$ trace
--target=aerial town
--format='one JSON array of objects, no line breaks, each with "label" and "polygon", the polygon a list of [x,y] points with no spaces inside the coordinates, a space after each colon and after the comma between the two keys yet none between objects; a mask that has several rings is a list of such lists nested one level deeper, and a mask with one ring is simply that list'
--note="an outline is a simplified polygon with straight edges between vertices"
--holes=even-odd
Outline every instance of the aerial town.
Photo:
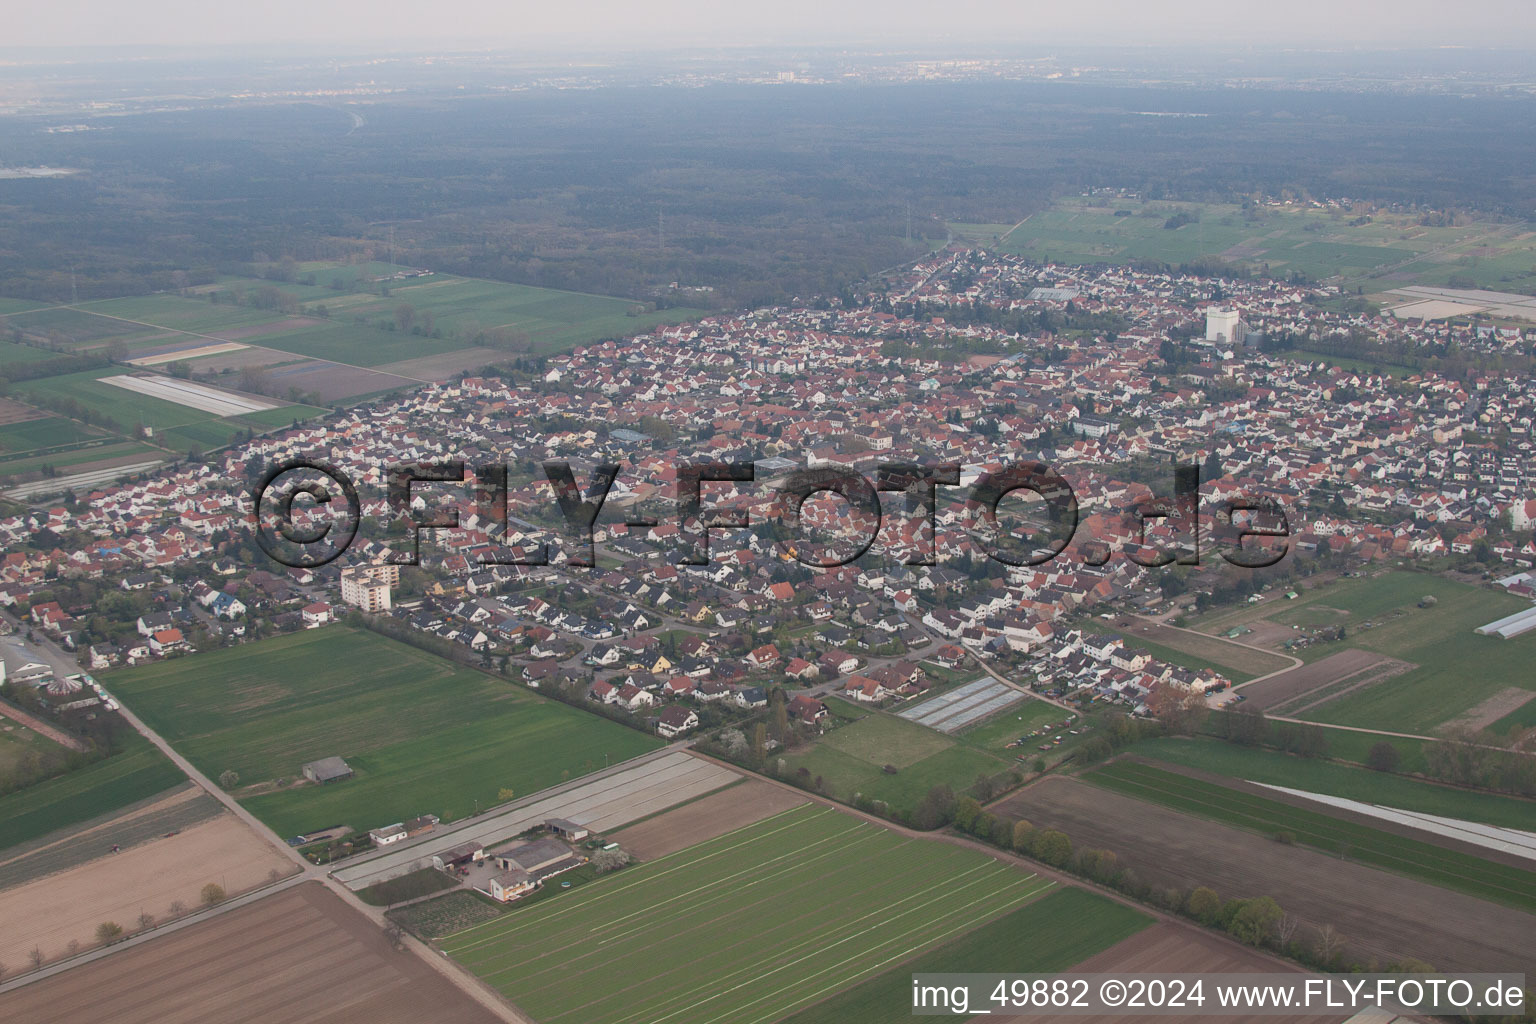
[{"label": "aerial town", "polygon": [[[274,867],[253,889],[325,877],[379,906],[394,942],[407,933],[481,971],[463,938],[492,917],[678,850],[646,829],[647,814],[698,838],[736,835],[726,801],[753,808],[740,827],[764,829],[816,800],[908,828],[948,827],[1208,922],[1195,889],[1155,888],[1116,867],[1114,850],[1072,849],[1054,794],[1078,773],[1164,771],[1109,757],[1147,742],[1262,743],[1307,760],[1339,747],[1328,709],[1379,695],[1418,665],[1352,644],[1454,603],[1458,635],[1508,645],[1536,626],[1535,393],[1505,367],[1527,359],[1535,331],[1500,321],[1438,315],[1443,296],[1411,293],[1387,313],[1329,284],[1046,263],[954,244],[844,296],[692,320],[542,358],[524,356],[253,437],[215,454],[0,519],[0,602],[16,625],[5,683],[20,715],[88,732],[130,705],[170,727],[229,809],[283,839],[300,866]],[[1373,769],[1397,766],[1402,742],[1423,743],[1423,775],[1529,794],[1523,688],[1498,675],[1488,695],[1435,710],[1395,697],[1403,722],[1445,718],[1441,744],[1409,727],[1370,748]],[[354,731],[376,689],[381,708],[409,699],[423,716],[490,717],[508,694],[560,712],[570,753],[520,769],[532,787],[500,785],[497,750],[449,731],[393,768]],[[358,487],[356,510],[287,497],[285,516],[300,534],[357,533],[338,555],[290,559],[259,543],[271,473],[304,461]],[[1037,502],[987,497],[986,482],[1023,463],[1048,465],[1071,489],[1071,522]],[[1285,916],[1240,941],[1343,964],[1322,904],[1297,911],[1317,941],[1285,939]],[[330,699],[329,726],[256,727],[252,718]],[[1516,759],[1468,768],[1456,757],[1498,742]],[[1360,942],[1418,951],[1402,934],[1357,925]],[[783,486],[806,468],[819,474],[792,505],[788,539]],[[1481,954],[1442,936],[1441,959],[1470,967]],[[851,555],[819,562],[802,542],[811,535]],[[571,515],[583,492],[595,516],[584,536]],[[1009,562],[992,545],[1013,530],[1024,538]],[[744,777],[765,789],[745,804],[729,796]],[[391,467],[416,467],[402,490]]]}]

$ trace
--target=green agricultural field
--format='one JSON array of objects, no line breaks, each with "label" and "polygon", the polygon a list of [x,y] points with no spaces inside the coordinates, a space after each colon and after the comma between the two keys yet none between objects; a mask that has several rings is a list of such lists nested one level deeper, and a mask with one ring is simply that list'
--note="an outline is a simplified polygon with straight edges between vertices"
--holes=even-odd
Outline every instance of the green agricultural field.
[{"label": "green agricultural field", "polygon": [[1118,761],[1086,774],[1087,781],[1141,800],[1263,834],[1291,833],[1295,842],[1379,868],[1529,912],[1536,911],[1536,872],[1517,868],[1324,813],[1212,784],[1189,776],[1132,761]]},{"label": "green agricultural field", "polygon": [[457,351],[466,347],[465,343],[451,339],[435,339],[358,324],[318,321],[310,325],[278,333],[266,334],[250,339],[251,343],[286,352],[347,364],[370,367]]},{"label": "green agricultural field", "polygon": [[1386,737],[1375,734],[1342,729],[1328,729],[1325,733],[1328,745],[1327,757],[1333,760],[1346,761],[1362,766],[1367,764],[1371,748],[1379,742],[1387,741],[1399,752],[1400,760],[1397,770],[1400,774],[1423,774],[1427,769],[1425,750],[1431,741],[1419,740],[1400,737]]},{"label": "green agricultural field", "polygon": [[64,354],[29,345],[21,344],[11,341],[0,341],[0,366],[10,366],[23,363],[38,362],[51,359],[59,358]]},{"label": "green agricultural field", "polygon": [[53,307],[30,312],[5,314],[2,326],[8,329],[20,329],[29,334],[39,336],[54,344],[77,351],[99,348],[115,340],[126,340],[155,332],[151,326],[133,323],[119,318],[95,315],[75,307]]},{"label": "green agricultural field", "polygon": [[126,738],[123,750],[103,760],[0,797],[0,848],[6,848],[43,836],[55,830],[80,823],[154,795],[186,781],[186,776],[152,745],[136,733]]},{"label": "green agricultural field", "polygon": [[[498,793],[507,788],[522,796],[658,747],[662,741],[367,631],[333,625],[184,659],[166,661],[113,674],[110,689],[211,778],[231,769],[239,775],[241,801],[283,836],[336,825],[367,829],[429,812],[450,821],[505,801]],[[263,792],[275,780],[296,780],[304,763],[334,754],[344,757],[357,775],[325,786],[304,784]]]},{"label": "green agricultural field", "polygon": [[[1411,283],[1444,284],[1455,275],[1475,281],[1479,287],[1529,292],[1536,280],[1536,243],[1521,237],[1519,226],[1480,223],[1444,228],[1421,227],[1412,216],[1376,213],[1370,223],[1352,224],[1350,214],[1296,207],[1262,207],[1248,215],[1236,205],[1071,197],[1060,200],[1052,208],[1035,213],[1018,225],[960,224],[951,226],[963,237],[997,250],[1068,263],[1159,261],[1175,264],[1199,260],[1220,260],[1281,276],[1297,271],[1317,280],[1337,276],[1361,281],[1393,271],[1392,286]],[[1182,226],[1164,226],[1178,214],[1188,215]],[[1444,246],[1447,252],[1428,260],[1419,258]]]},{"label": "green agricultural field", "polygon": [[212,333],[233,328],[248,327],[284,320],[284,315],[268,310],[259,310],[227,304],[220,304],[172,295],[150,295],[88,302],[72,308],[132,328],[133,332],[141,333],[152,329],[158,332],[178,332],[195,335]]},{"label": "green agricultural field", "polygon": [[[533,352],[545,355],[604,338],[628,336],[655,326],[703,315],[703,310],[679,308],[628,315],[642,303],[627,299],[440,274],[388,282],[388,295],[378,294],[378,284],[359,282],[408,269],[383,263],[357,265],[317,262],[298,265],[299,276],[315,275],[315,285],[228,278],[210,290],[227,291],[273,287],[312,310],[321,305],[336,323],[352,325],[357,317],[366,318],[368,328],[426,348],[393,353],[389,359],[374,359],[366,366],[431,354],[433,345],[444,351],[471,346],[477,334],[502,329],[526,334]],[[408,333],[412,327],[430,328],[444,336],[436,341]],[[262,338],[257,343],[311,354],[309,349]],[[339,355],[314,352],[318,356],[356,362]],[[409,309],[408,320],[398,319],[403,307]],[[410,326],[397,335],[392,334],[408,322]]]},{"label": "green agricultural field", "polygon": [[[1046,725],[1059,726],[1074,714],[1042,700],[1031,699],[1022,704],[1009,708],[974,726],[965,729],[955,735],[959,741],[1011,760],[1021,755],[1031,757],[1044,753],[1037,748],[1042,738],[1028,738],[1029,733]],[[1008,743],[1024,737],[1026,741],[1020,746],[1009,748]]]},{"label": "green agricultural field", "polygon": [[1244,683],[1255,677],[1253,674],[1182,651],[1164,645],[1140,636],[1127,637],[1127,645],[1134,648],[1145,648],[1152,658],[1170,665],[1180,666],[1195,670],[1209,670],[1217,672],[1235,684]]},{"label": "green agricultural field", "polygon": [[19,454],[95,440],[103,437],[101,432],[60,416],[45,415],[41,418],[0,425],[0,453],[10,453]]},{"label": "green agricultural field", "polygon": [[1149,916],[1127,906],[1079,888],[1065,886],[906,963],[786,1018],[780,1024],[886,1024],[910,1017],[912,974],[981,973],[1046,973],[1062,971],[1131,936],[1153,922]]},{"label": "green agricultural field", "polygon": [[[1530,606],[1515,596],[1426,573],[1392,570],[1317,586],[1310,583],[1295,602],[1272,596],[1260,603],[1211,613],[1197,623],[1201,631],[1214,634],[1266,619],[1288,626],[1342,625],[1347,632],[1344,640],[1311,644],[1293,653],[1310,663],[1350,648],[1362,648],[1415,664],[1419,667],[1305,712],[1308,720],[1429,736],[1478,704],[1512,687],[1536,691],[1536,677],[1529,669],[1536,657],[1536,632],[1507,640],[1474,634],[1474,628]],[[1419,607],[1424,597],[1434,597],[1433,607]]]},{"label": "green agricultural field", "polygon": [[[1309,661],[1347,647],[1359,647],[1416,664],[1416,669],[1312,709],[1304,715],[1310,720],[1427,735],[1509,687],[1536,690],[1536,677],[1529,668],[1536,659],[1536,633],[1508,639],[1476,635],[1476,627],[1529,606],[1519,598],[1431,576],[1396,571],[1370,580],[1347,581],[1362,586],[1345,589],[1343,585],[1322,592],[1318,602],[1348,611],[1345,640],[1308,648]],[[1421,596],[1435,596],[1435,607],[1417,608]]]},{"label": "green agricultural field", "polygon": [[45,454],[22,454],[10,456],[0,455],[0,476],[11,478],[38,471],[49,465],[63,473],[85,464],[115,459],[119,465],[151,461],[165,458],[165,452],[142,443],[108,438],[106,443]]},{"label": "green agricultural field", "polygon": [[[21,382],[14,389],[29,401],[46,405],[50,401],[72,400],[100,415],[110,419],[119,433],[132,434],[142,425],[153,429],[155,444],[180,453],[193,446],[205,450],[225,445],[248,424],[248,416],[227,418],[101,382],[100,378],[125,373],[121,366]],[[312,406],[291,405],[279,407],[283,423],[326,411]]]},{"label": "green agricultural field", "polygon": [[[803,768],[810,780],[822,777],[826,794],[850,803],[855,795],[887,802],[894,810],[909,811],[916,807],[932,787],[945,783],[959,793],[969,788],[980,774],[993,775],[1004,771],[1014,763],[967,744],[959,743],[942,733],[888,714],[876,713],[828,732],[809,749],[785,755],[786,772],[797,773]],[[898,768],[895,774],[887,774],[883,768],[888,764]]]},{"label": "green agricultural field", "polygon": [[37,308],[43,304],[32,301],[9,298],[0,298],[0,315],[23,312]]},{"label": "green agricultural field", "polygon": [[441,943],[446,952],[542,1024],[653,1024],[730,1020],[735,1024],[768,1024],[1021,907],[1055,885],[970,848],[900,835],[821,805],[803,805],[745,828],[546,899],[453,935]]},{"label": "green agricultural field", "polygon": [[1390,807],[1536,832],[1536,801],[1485,793],[1472,792],[1350,765],[1303,758],[1274,751],[1239,746],[1214,739],[1158,738],[1137,743],[1132,749],[1138,756],[1193,768],[1219,776],[1283,786]]}]

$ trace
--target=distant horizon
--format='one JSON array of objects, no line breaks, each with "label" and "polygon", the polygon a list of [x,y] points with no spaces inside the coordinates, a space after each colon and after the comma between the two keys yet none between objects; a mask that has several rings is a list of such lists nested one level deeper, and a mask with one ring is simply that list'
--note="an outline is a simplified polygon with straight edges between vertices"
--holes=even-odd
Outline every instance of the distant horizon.
[{"label": "distant horizon", "polygon": [[258,8],[223,11],[186,0],[151,0],[127,6],[94,0],[59,0],[31,8],[11,26],[0,52],[215,48],[408,48],[417,52],[461,47],[480,52],[538,47],[585,51],[616,48],[634,50],[800,46],[836,47],[985,46],[1142,48],[1176,50],[1220,45],[1266,50],[1385,51],[1463,49],[1524,52],[1536,49],[1536,10],[1523,0],[1483,0],[1449,11],[1436,0],[1343,4],[1306,0],[1280,5],[1248,0],[1179,0],[1159,6],[1120,0],[1085,0],[1068,8],[1035,0],[958,0],[940,10],[914,0],[820,4],[802,0],[782,0],[770,9],[724,8],[691,0],[660,0],[643,8],[597,0],[571,0],[561,5],[509,5],[477,0],[427,7],[398,0],[333,0],[329,3],[271,0]]}]

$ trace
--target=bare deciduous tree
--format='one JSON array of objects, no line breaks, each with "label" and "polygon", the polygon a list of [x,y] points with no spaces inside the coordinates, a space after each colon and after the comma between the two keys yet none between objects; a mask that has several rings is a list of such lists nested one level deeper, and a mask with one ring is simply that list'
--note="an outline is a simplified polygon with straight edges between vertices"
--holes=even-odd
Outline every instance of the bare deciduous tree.
[{"label": "bare deciduous tree", "polygon": [[202,888],[200,895],[202,902],[209,907],[224,901],[226,893],[222,886],[210,882]]},{"label": "bare deciduous tree", "polygon": [[1318,931],[1314,946],[1315,953],[1325,965],[1332,965],[1342,952],[1344,945],[1343,937],[1339,935],[1332,925],[1323,925]]},{"label": "bare deciduous tree", "polygon": [[386,938],[394,949],[398,951],[403,948],[404,944],[402,927],[396,921],[389,921],[384,928],[384,933]]},{"label": "bare deciduous tree", "polygon": [[183,916],[186,912],[186,906],[181,900],[176,900],[169,906],[169,912],[172,917],[178,917]]},{"label": "bare deciduous tree", "polygon": [[1297,919],[1293,915],[1284,914],[1277,926],[1277,934],[1282,950],[1290,944],[1298,925]]},{"label": "bare deciduous tree", "polygon": [[140,930],[146,930],[152,927],[155,922],[155,917],[151,914],[147,912],[142,912],[137,919],[137,923]]},{"label": "bare deciduous tree", "polygon": [[45,957],[42,951],[39,947],[35,947],[29,952],[28,956],[34,970],[40,969],[44,962]]}]

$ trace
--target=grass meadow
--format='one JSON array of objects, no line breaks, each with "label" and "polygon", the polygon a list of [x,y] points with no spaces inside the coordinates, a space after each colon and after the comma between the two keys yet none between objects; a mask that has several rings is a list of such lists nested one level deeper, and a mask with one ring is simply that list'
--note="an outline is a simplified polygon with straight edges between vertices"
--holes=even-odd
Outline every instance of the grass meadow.
[{"label": "grass meadow", "polygon": [[[979,747],[960,742],[940,732],[889,714],[875,713],[831,730],[806,750],[797,750],[785,756],[786,770],[794,774],[803,768],[811,778],[822,777],[826,794],[848,802],[856,795],[887,802],[893,809],[910,810],[916,807],[932,787],[945,783],[959,793],[969,788],[980,774],[994,775],[1009,768],[1014,763]],[[896,768],[895,775],[884,771],[886,764]]]},{"label": "grass meadow", "polygon": [[[236,794],[251,811],[285,836],[343,824],[364,830],[429,812],[449,821],[504,801],[503,789],[521,796],[634,756],[660,746],[659,740],[370,632],[333,626],[113,673],[110,689],[212,779],[229,769],[240,776]],[[292,785],[304,763],[332,755],[344,756],[356,777],[327,785]],[[278,779],[291,784],[272,790]]]}]

